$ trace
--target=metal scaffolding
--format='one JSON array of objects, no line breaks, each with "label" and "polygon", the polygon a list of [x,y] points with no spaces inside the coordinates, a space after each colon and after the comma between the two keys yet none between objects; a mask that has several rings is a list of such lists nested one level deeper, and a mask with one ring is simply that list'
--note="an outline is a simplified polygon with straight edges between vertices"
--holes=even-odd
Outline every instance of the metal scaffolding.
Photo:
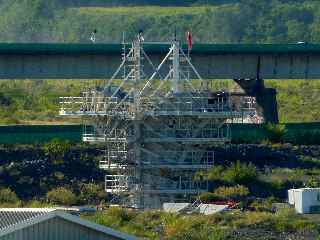
[{"label": "metal scaffolding", "polygon": [[[82,116],[91,117],[93,121],[93,127],[88,128],[83,135],[84,142],[101,144],[104,148],[104,156],[100,163],[100,167],[108,172],[105,178],[105,188],[107,192],[119,197],[126,206],[137,208],[161,208],[164,202],[191,201],[201,193],[208,191],[208,182],[202,177],[196,177],[199,172],[204,174],[214,166],[214,156],[213,147],[218,144],[224,144],[230,142],[231,136],[229,123],[234,119],[249,115],[254,111],[254,104],[250,101],[244,101],[240,108],[234,109],[232,101],[232,94],[226,92],[209,90],[206,81],[202,80],[196,69],[192,64],[190,56],[181,48],[179,41],[173,40],[166,56],[165,56],[158,66],[154,65],[143,49],[144,44],[139,36],[128,49],[124,43],[121,65],[111,79],[102,86],[87,90],[78,97],[60,97],[60,115],[67,116]],[[146,63],[155,71],[147,77],[143,70]],[[165,65],[169,67],[165,76],[159,73]],[[118,75],[122,75],[122,81],[115,86],[114,82]],[[197,88],[189,76],[194,76],[199,83]]]}]

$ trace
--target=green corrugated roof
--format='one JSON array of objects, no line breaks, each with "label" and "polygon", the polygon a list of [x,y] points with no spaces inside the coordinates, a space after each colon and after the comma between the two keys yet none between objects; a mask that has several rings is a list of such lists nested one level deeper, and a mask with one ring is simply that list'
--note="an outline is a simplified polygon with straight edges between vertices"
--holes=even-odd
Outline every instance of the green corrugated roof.
[{"label": "green corrugated roof", "polygon": [[[122,44],[81,44],[65,43],[61,44],[43,43],[0,43],[0,54],[38,54],[42,53],[49,54],[80,54],[84,53],[91,54],[120,54],[122,49]],[[194,44],[192,52],[202,54],[214,54],[237,53],[320,53],[320,44]],[[169,44],[145,44],[144,48],[146,52],[153,53],[163,53],[168,52]]]}]

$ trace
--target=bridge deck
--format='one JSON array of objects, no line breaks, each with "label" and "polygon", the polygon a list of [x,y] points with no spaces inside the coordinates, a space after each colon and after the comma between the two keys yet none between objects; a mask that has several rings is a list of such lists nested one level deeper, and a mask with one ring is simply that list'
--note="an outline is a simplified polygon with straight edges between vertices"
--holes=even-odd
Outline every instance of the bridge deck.
[{"label": "bridge deck", "polygon": [[[259,45],[255,44],[194,44],[191,55],[192,61],[202,78],[213,79],[254,79],[258,78],[265,79],[320,79],[320,44],[263,44]],[[37,44],[19,43],[0,43],[0,79],[107,79],[111,77],[119,65],[121,60],[121,54],[122,46],[118,44],[57,44],[41,43]],[[165,54],[169,49],[169,44],[154,44],[146,43],[144,47],[145,50],[155,65],[159,64]],[[150,67],[144,70],[147,75],[153,73],[153,68]],[[169,66],[163,65],[163,73],[168,72]]]}]

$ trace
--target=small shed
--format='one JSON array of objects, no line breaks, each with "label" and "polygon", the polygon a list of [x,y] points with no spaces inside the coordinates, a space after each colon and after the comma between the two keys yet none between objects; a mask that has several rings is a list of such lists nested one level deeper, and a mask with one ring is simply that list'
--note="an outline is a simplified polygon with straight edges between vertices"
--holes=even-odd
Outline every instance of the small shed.
[{"label": "small shed", "polygon": [[319,213],[320,211],[320,188],[301,188],[299,189],[292,189],[288,190],[288,200],[289,204],[294,206],[297,212],[302,214]]},{"label": "small shed", "polygon": [[15,208],[13,209],[0,209],[0,240],[136,240],[136,237],[123,233],[101,225],[99,225],[63,211],[54,209],[23,209]]}]

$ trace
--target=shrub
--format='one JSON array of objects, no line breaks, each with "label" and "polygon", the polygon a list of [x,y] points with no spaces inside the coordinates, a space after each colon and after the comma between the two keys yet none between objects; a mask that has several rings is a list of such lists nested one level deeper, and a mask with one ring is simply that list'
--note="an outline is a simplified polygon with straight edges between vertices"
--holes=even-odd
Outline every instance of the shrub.
[{"label": "shrub", "polygon": [[47,199],[49,203],[54,204],[61,205],[65,205],[69,206],[75,204],[77,201],[77,199],[74,193],[71,191],[63,187],[59,187],[48,192],[47,195]]},{"label": "shrub", "polygon": [[87,204],[97,204],[104,200],[106,195],[104,189],[99,185],[92,183],[88,183],[90,184],[82,184],[80,187],[80,195],[79,197],[81,202]]},{"label": "shrub", "polygon": [[148,210],[149,211],[144,211],[140,212],[134,220],[135,226],[135,235],[138,236],[144,237],[148,239],[159,239],[159,235],[163,233],[164,227],[162,223],[163,223],[163,216],[167,214],[167,213],[157,211],[157,210],[152,211]]},{"label": "shrub", "polygon": [[210,168],[208,175],[208,180],[213,181],[218,181],[222,179],[222,175],[224,171],[225,170],[223,166],[219,165],[216,166],[214,166],[211,170]]},{"label": "shrub", "polygon": [[48,155],[53,162],[54,164],[58,164],[63,163],[63,158],[66,153],[70,149],[71,145],[69,141],[62,141],[58,139],[54,139],[50,142],[45,144],[44,147],[44,151],[46,155]]},{"label": "shrub", "polygon": [[32,200],[30,201],[25,204],[24,203],[24,207],[29,208],[45,208],[52,207],[52,205],[46,202],[44,202],[37,200]]},{"label": "shrub", "polygon": [[205,202],[209,202],[223,200],[227,200],[231,199],[236,200],[240,200],[249,195],[249,190],[247,187],[240,185],[236,185],[238,186],[226,187],[228,186],[223,186],[219,187],[212,193],[210,192],[202,193],[200,196],[201,201]]},{"label": "shrub", "polygon": [[126,225],[132,221],[136,217],[136,213],[130,210],[125,209],[117,207],[113,207],[104,212],[98,213],[96,216],[95,221],[99,224],[118,229],[125,226]]},{"label": "shrub", "polygon": [[232,165],[224,172],[223,176],[223,180],[235,184],[247,185],[257,180],[258,174],[256,167],[252,164],[243,164],[242,165],[240,161],[235,162],[237,163],[232,163]]},{"label": "shrub", "polygon": [[288,231],[286,232],[293,231],[300,231],[313,230],[316,228],[315,224],[300,216],[296,214],[294,209],[286,208],[288,209],[281,209],[276,215],[273,219],[273,228],[277,231],[282,231],[280,232]]},{"label": "shrub", "polygon": [[269,197],[269,198],[261,200],[256,200],[250,204],[250,207],[254,209],[255,211],[262,212],[272,212],[272,206],[275,201],[275,198],[273,197]]},{"label": "shrub", "polygon": [[165,239],[172,239],[179,240],[192,239],[196,240],[209,239],[217,239],[215,240],[225,239],[226,232],[221,229],[217,229],[209,220],[210,219],[203,216],[197,216],[181,217],[174,214],[169,214],[164,219],[164,229]]},{"label": "shrub", "polygon": [[204,202],[208,202],[208,203],[213,201],[217,201],[221,199],[217,196],[216,195],[216,194],[209,192],[205,192],[207,193],[202,193],[200,196],[200,200]]},{"label": "shrub", "polygon": [[0,189],[0,204],[15,204],[19,202],[19,198],[17,197],[16,193],[11,190],[12,189],[6,188],[2,188],[4,189]]},{"label": "shrub", "polygon": [[271,218],[272,220],[273,215],[271,213],[263,212],[243,212],[238,215],[234,217],[233,222],[231,223],[234,227],[239,228],[253,228],[257,227],[264,226],[268,228],[272,223]]},{"label": "shrub", "polygon": [[312,176],[306,181],[305,186],[306,187],[315,188],[319,188],[320,186],[320,182],[319,178],[315,177],[316,176]]},{"label": "shrub", "polygon": [[218,198],[227,200],[230,199],[239,200],[249,195],[249,191],[247,187],[240,185],[236,185],[238,186],[231,187],[227,187],[223,186],[216,189],[213,194],[218,197]]},{"label": "shrub", "polygon": [[269,124],[265,125],[265,130],[269,141],[270,140],[272,142],[277,142],[275,143],[282,142],[283,142],[283,139],[286,132],[286,128],[285,125],[275,124],[267,123]]}]

